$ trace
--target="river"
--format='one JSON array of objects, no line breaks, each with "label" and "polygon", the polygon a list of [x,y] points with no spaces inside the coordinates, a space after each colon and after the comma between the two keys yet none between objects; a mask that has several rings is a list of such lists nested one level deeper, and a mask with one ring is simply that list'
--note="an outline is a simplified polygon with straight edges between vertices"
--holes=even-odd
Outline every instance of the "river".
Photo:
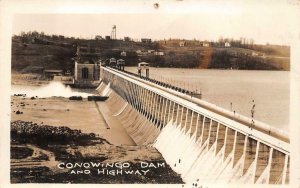
[{"label": "river", "polygon": [[[201,91],[203,100],[210,102],[226,109],[231,110],[246,116],[251,117],[251,110],[254,104],[254,119],[261,121],[277,128],[289,131],[289,98],[290,89],[289,72],[285,71],[258,71],[236,70],[221,70],[199,69],[164,68],[156,68],[150,67],[150,77],[153,78],[195,91]],[[126,70],[132,72],[137,73],[137,67],[126,67]]]}]

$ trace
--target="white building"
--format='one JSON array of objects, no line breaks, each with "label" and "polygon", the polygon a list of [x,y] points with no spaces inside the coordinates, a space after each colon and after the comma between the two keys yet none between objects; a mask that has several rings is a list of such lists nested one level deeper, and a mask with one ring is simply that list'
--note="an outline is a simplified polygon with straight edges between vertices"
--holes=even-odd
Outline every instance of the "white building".
[{"label": "white building", "polygon": [[76,60],[75,65],[74,78],[74,82],[77,87],[93,87],[97,86],[98,83],[99,85],[100,77],[100,66],[98,63],[86,61],[82,62],[77,62]]},{"label": "white building", "polygon": [[120,55],[124,57],[126,57],[126,55],[127,55],[125,51],[122,51]]},{"label": "white building", "polygon": [[231,47],[231,44],[229,42],[225,42],[225,47]]},{"label": "white building", "polygon": [[203,42],[203,47],[209,47],[210,45],[210,43],[208,42]]},{"label": "white building", "polygon": [[154,55],[159,56],[164,56],[164,52],[158,51],[156,51],[155,53],[154,51]]}]

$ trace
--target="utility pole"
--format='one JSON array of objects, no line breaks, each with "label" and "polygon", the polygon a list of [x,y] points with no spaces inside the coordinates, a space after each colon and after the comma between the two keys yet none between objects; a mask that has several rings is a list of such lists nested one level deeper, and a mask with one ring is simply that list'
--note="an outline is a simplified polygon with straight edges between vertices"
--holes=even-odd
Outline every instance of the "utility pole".
[{"label": "utility pole", "polygon": [[252,103],[253,103],[251,111],[251,119],[252,117],[251,125],[251,129],[252,129],[254,124],[254,120],[255,106],[254,100],[253,98]]}]

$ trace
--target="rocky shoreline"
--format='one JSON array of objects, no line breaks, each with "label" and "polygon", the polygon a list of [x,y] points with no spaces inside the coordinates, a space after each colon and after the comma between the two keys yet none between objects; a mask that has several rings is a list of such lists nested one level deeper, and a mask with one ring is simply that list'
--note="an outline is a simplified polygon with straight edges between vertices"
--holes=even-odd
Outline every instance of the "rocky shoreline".
[{"label": "rocky shoreline", "polygon": [[[23,121],[13,121],[11,124],[11,183],[99,183],[103,184],[128,183],[141,183],[145,184],[149,183],[160,184],[182,184],[183,182],[180,176],[174,172],[164,160],[158,151],[154,148],[150,146],[116,146],[109,143],[108,141],[93,133],[83,133],[79,130],[71,129],[67,127],[61,126],[56,127]],[[90,163],[95,164],[101,163],[105,166],[85,166]],[[110,166],[115,163],[118,163],[122,166]]]},{"label": "rocky shoreline", "polygon": [[[103,126],[95,108],[95,104],[86,100],[82,101],[74,101],[61,97],[42,98],[38,96],[31,97],[16,93],[11,96],[11,166],[10,173],[11,183],[15,184],[32,183],[68,183],[77,184],[81,183],[112,184],[183,184],[181,177],[173,171],[160,154],[154,147],[150,146],[116,145],[108,142],[111,132]],[[60,164],[115,164],[117,163],[127,165],[123,169],[115,166],[102,167],[96,166],[87,168],[83,167],[69,168],[61,168]],[[40,84],[29,76],[22,84],[27,83],[38,86]],[[15,77],[14,80],[22,80],[24,77]],[[82,116],[82,110],[87,114]],[[147,167],[140,165],[147,164]]]}]

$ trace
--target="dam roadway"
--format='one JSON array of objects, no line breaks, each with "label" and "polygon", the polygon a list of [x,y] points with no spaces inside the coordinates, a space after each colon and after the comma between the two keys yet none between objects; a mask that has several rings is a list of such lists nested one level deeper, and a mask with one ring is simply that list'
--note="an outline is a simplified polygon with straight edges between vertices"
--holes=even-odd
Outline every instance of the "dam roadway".
[{"label": "dam roadway", "polygon": [[201,100],[162,86],[153,83],[135,76],[113,69],[106,67],[101,67],[101,85],[96,89],[100,94],[110,97],[105,103],[111,112],[111,116],[119,121],[134,143],[138,145],[151,145],[159,150],[172,169],[181,175],[183,179],[186,183],[208,184],[213,183],[247,183],[270,184],[289,184],[290,150],[289,138],[286,133],[263,123],[223,109],[214,105]]}]

